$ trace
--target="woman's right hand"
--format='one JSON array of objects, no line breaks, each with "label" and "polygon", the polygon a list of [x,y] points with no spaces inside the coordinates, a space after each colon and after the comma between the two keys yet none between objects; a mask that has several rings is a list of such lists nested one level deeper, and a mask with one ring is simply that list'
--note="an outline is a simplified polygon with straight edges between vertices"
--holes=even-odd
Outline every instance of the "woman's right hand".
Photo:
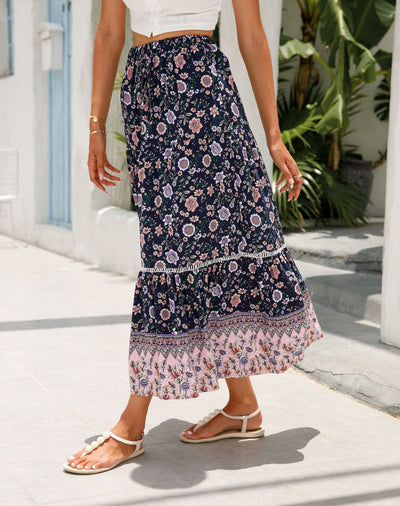
[{"label": "woman's right hand", "polygon": [[99,132],[90,136],[88,162],[87,162],[89,171],[90,181],[106,194],[107,192],[105,186],[116,186],[115,181],[120,181],[120,177],[112,175],[109,171],[117,173],[121,173],[121,171],[109,163],[106,153],[106,133]]}]

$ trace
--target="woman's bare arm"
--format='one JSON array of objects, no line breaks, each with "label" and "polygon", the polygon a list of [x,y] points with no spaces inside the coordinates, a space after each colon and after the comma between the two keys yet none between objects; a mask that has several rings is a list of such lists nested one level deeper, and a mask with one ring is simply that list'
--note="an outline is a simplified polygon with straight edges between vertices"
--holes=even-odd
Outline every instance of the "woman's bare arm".
[{"label": "woman's bare arm", "polygon": [[[102,0],[101,14],[95,37],[93,59],[93,73],[92,96],[91,114],[100,120],[96,123],[90,119],[90,131],[100,130],[104,129],[109,109],[114,82],[121,53],[125,40],[125,23],[126,7],[122,0]],[[121,179],[106,172],[106,168],[114,172],[121,172],[108,162],[106,154],[106,136],[100,131],[90,136],[88,164],[90,179],[102,191],[106,192],[105,186],[117,186],[113,181],[118,181]]]},{"label": "woman's bare arm", "polygon": [[235,15],[239,48],[247,69],[266,136],[268,147],[274,162],[283,173],[277,182],[278,186],[286,179],[286,183],[280,190],[280,194],[294,184],[294,186],[288,196],[289,201],[292,197],[297,200],[302,184],[302,178],[291,177],[300,173],[295,161],[286,148],[282,141],[279,125],[274,88],[273,70],[271,56],[268,42],[262,22],[260,13],[259,0],[232,0]]}]

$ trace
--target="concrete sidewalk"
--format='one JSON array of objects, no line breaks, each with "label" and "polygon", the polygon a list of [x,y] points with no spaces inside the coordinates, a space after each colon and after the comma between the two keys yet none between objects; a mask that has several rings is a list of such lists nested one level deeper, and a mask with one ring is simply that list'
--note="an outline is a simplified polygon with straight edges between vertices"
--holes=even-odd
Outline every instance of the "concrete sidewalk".
[{"label": "concrete sidewalk", "polygon": [[354,228],[338,226],[309,228],[306,233],[290,232],[285,233],[285,241],[307,285],[314,303],[319,305],[319,316],[323,324],[323,330],[330,337],[323,345],[313,346],[308,352],[304,360],[295,366],[319,381],[342,392],[353,396],[400,418],[400,349],[382,342],[380,329],[382,306],[381,286],[382,282],[382,258],[384,223],[382,219],[374,218],[370,224]]},{"label": "concrete sidewalk", "polygon": [[[42,505],[95,506],[163,505],[260,505],[265,506],[400,505],[400,420],[322,385],[293,368],[282,374],[256,376],[252,378],[263,413],[267,437],[253,441],[221,441],[213,444],[186,445],[178,440],[178,432],[218,407],[223,407],[228,394],[223,380],[219,391],[205,394],[196,399],[163,401],[155,398],[150,406],[145,442],[146,454],[109,472],[91,476],[72,475],[62,472],[62,464],[68,456],[114,425],[126,403],[129,392],[127,360],[130,316],[134,280],[100,270],[0,235],[1,289],[0,327],[0,504],[8,506]],[[323,327],[327,312],[314,305]],[[329,332],[312,347],[323,347],[330,339]]]}]

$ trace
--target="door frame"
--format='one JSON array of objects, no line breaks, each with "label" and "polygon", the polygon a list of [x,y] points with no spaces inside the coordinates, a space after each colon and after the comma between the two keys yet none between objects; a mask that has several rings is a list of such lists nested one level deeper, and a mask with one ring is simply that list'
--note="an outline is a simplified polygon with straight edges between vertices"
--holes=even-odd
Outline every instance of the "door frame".
[{"label": "door frame", "polygon": [[[64,36],[63,55],[63,71],[49,71],[48,80],[48,115],[49,135],[48,158],[48,218],[47,220],[49,224],[71,229],[72,227],[71,204],[71,156],[72,134],[71,100],[72,84],[71,68],[72,28],[72,17],[71,0],[59,0],[65,3],[66,11],[63,17]],[[60,130],[62,135],[66,136],[66,141],[62,148],[63,163],[61,175],[56,176],[55,159],[53,147],[55,122],[53,101],[54,97],[55,77],[54,72],[63,72],[62,90],[57,90],[62,94],[61,115],[61,125]],[[47,16],[49,21],[53,21],[53,0],[47,0]],[[54,195],[56,191],[59,195]]]}]

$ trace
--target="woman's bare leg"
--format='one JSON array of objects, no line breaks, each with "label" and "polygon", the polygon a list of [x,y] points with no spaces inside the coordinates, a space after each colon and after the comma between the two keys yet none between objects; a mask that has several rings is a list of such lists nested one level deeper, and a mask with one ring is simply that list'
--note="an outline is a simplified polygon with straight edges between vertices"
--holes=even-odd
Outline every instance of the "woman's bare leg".
[{"label": "woman's bare leg", "polygon": [[[89,454],[81,458],[80,456],[84,450],[84,448],[68,459],[69,465],[78,469],[96,469],[111,466],[122,459],[127,457],[137,448],[133,446],[122,443],[112,438],[109,438]],[[129,440],[140,440],[145,427],[145,423],[148,409],[152,396],[146,396],[130,395],[127,405],[118,422],[111,430],[115,434]]]},{"label": "woman's bare leg", "polygon": [[[223,408],[226,413],[233,415],[249,415],[258,409],[258,402],[249,377],[241,378],[227,378],[226,381],[229,391],[229,399],[225,407]],[[195,439],[212,437],[226,430],[241,429],[242,421],[230,419],[221,414],[219,414],[206,424],[200,428],[194,433],[189,433],[192,432],[196,424],[183,431],[183,435],[190,439]],[[258,428],[262,422],[262,416],[260,412],[259,414],[248,420],[247,428],[249,430]]]}]

